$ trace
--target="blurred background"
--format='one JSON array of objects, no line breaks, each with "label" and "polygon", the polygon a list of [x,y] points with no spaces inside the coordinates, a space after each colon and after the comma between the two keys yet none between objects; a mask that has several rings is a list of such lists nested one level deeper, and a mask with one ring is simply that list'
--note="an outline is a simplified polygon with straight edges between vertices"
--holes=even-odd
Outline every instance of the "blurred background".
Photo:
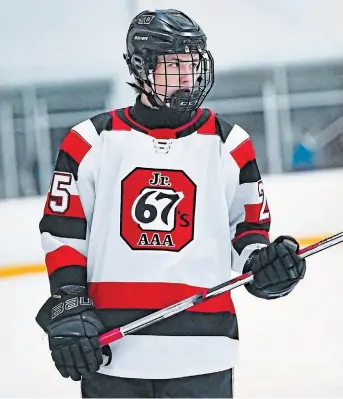
[{"label": "blurred background", "polygon": [[[125,37],[131,19],[144,9],[177,8],[193,17],[207,34],[209,48],[215,60],[215,86],[203,105],[212,108],[231,123],[241,125],[252,137],[265,185],[272,218],[272,237],[288,233],[306,245],[343,230],[342,198],[343,194],[343,0],[57,0],[0,0],[0,298],[3,304],[0,319],[0,397],[80,397],[78,383],[60,378],[51,360],[47,344],[34,320],[38,310],[50,294],[38,227],[60,142],[71,127],[98,113],[134,104],[135,95],[126,82],[131,80],[122,55],[125,50]],[[241,328],[241,359],[235,374],[237,397],[343,398],[343,312],[338,309],[343,300],[343,246],[339,245],[310,258],[306,277],[292,295],[275,301],[260,301],[239,288],[233,292]]]},{"label": "blurred background", "polygon": [[217,0],[207,1],[135,0],[61,0],[57,2],[42,0],[0,0],[0,160],[0,198],[24,197],[46,193],[57,151],[63,137],[73,125],[99,112],[129,105],[134,101],[134,94],[125,82],[131,80],[122,56],[125,49],[125,37],[128,25],[133,16],[145,8],[176,8],[190,14],[202,27],[208,35],[209,48],[215,59],[216,75],[215,86],[203,106],[212,108],[233,123],[239,123],[253,138],[262,174],[270,174],[343,167],[343,32],[341,18],[343,7],[342,0],[300,0],[295,3],[287,0]]}]

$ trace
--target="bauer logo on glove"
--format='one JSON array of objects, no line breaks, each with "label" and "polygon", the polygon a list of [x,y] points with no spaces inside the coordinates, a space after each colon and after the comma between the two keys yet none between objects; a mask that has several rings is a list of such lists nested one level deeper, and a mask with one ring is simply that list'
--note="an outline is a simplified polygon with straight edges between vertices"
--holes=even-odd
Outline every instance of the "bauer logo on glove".
[{"label": "bauer logo on glove", "polygon": [[70,310],[79,306],[89,306],[93,305],[93,301],[89,298],[81,297],[75,297],[69,299],[64,302],[60,303],[52,308],[51,313],[51,318],[53,319],[64,312]]}]

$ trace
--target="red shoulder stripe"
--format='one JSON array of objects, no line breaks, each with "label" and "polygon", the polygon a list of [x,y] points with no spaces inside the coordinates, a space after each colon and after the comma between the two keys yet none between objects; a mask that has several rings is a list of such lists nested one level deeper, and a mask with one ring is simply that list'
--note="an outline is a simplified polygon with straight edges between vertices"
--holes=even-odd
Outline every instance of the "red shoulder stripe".
[{"label": "red shoulder stripe", "polygon": [[213,135],[216,133],[216,127],[215,123],[216,119],[216,114],[214,111],[210,110],[210,115],[208,119],[197,131],[198,134],[202,134]]},{"label": "red shoulder stripe", "polygon": [[131,127],[129,126],[123,121],[118,117],[116,110],[114,110],[109,113],[112,115],[112,130],[121,131],[131,131]]},{"label": "red shoulder stripe", "polygon": [[71,130],[66,136],[62,142],[61,149],[67,153],[79,164],[80,164],[82,160],[87,153],[91,148],[91,146],[80,134],[73,130]]},{"label": "red shoulder stripe", "polygon": [[248,138],[230,152],[240,169],[244,167],[249,161],[253,161],[256,157],[254,149],[251,141],[250,138]]}]

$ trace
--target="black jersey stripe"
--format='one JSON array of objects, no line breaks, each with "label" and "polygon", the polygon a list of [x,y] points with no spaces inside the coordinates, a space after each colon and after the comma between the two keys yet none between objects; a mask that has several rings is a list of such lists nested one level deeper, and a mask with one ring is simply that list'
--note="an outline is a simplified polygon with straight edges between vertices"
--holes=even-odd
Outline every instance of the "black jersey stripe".
[{"label": "black jersey stripe", "polygon": [[99,134],[103,131],[112,129],[112,116],[109,112],[105,112],[94,116],[90,118],[90,120],[94,126],[98,134]]},{"label": "black jersey stripe", "polygon": [[41,220],[39,224],[39,228],[41,233],[46,232],[52,234],[53,236],[60,237],[78,239],[86,240],[87,222],[85,218],[68,217],[64,216],[48,215],[44,215]]},{"label": "black jersey stripe", "polygon": [[70,173],[71,173],[76,181],[78,180],[78,173],[79,163],[72,158],[68,153],[62,150],[60,150],[58,154],[58,155],[55,166],[55,171],[59,172]]},{"label": "black jersey stripe", "polygon": [[[236,315],[229,312],[208,313],[198,312],[192,312],[186,311],[181,313],[177,314],[172,317],[145,328],[134,333],[136,335],[180,336],[224,336],[238,340],[238,332],[237,319]],[[107,330],[123,326],[133,321],[137,320],[150,314],[158,310],[126,309],[97,309],[99,316]]]},{"label": "black jersey stripe", "polygon": [[227,139],[233,128],[233,127],[229,122],[225,120],[217,114],[216,117],[216,123],[215,121],[216,128],[216,132],[220,137],[223,143],[225,143]]},{"label": "black jersey stripe", "polygon": [[86,286],[87,282],[87,268],[83,266],[77,265],[69,265],[57,269],[49,276],[50,290],[52,294],[57,291],[61,287],[68,285],[73,285]]},{"label": "black jersey stripe", "polygon": [[257,163],[256,159],[249,161],[240,169],[239,176],[239,184],[251,183],[255,183],[261,180],[261,176]]}]

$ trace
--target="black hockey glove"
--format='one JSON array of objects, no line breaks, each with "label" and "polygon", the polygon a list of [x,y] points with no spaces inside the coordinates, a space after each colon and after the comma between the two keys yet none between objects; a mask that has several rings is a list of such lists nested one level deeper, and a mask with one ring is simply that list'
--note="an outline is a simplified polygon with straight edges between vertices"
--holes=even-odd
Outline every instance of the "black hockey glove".
[{"label": "black hockey glove", "polygon": [[104,332],[104,328],[102,323],[96,314],[95,309],[91,300],[88,296],[85,288],[78,286],[67,286],[61,288],[48,299],[39,311],[36,317],[36,320],[40,327],[48,334],[51,353],[54,362],[61,375],[66,378],[71,377],[72,380],[79,381],[81,376],[86,378],[99,369],[103,361],[102,356],[102,351],[98,337],[99,333]]},{"label": "black hockey glove", "polygon": [[306,261],[296,254],[299,248],[299,244],[293,237],[287,236],[280,236],[266,247],[254,252],[248,261],[244,269],[244,272],[251,270],[254,275],[254,279],[249,290],[247,285],[248,291],[259,296],[271,299],[284,296],[291,292],[299,281],[304,278],[306,270]]}]

